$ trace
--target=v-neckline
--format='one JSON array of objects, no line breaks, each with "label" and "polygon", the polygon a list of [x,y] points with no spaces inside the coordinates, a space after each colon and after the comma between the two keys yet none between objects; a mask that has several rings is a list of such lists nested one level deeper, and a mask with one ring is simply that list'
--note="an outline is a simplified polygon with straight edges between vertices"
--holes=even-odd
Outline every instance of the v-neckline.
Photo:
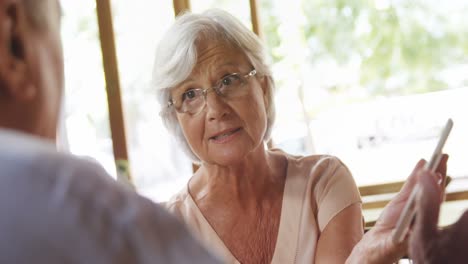
[{"label": "v-neckline", "polygon": [[[281,263],[294,263],[296,257],[299,234],[300,221],[302,212],[303,195],[305,194],[305,185],[303,181],[301,181],[301,177],[291,177],[293,166],[290,165],[295,160],[291,160],[289,154],[283,153],[287,160],[287,171],[284,186],[281,211],[280,216],[280,220],[275,248],[271,262],[272,264]],[[187,182],[186,189],[188,199],[200,224],[204,225],[209,234],[204,234],[209,236],[208,241],[215,241],[222,249],[221,256],[228,256],[229,260],[237,264],[240,264],[240,262],[229,249],[210,223],[202,213],[189,191],[189,185]],[[290,250],[281,250],[287,248]]]}]

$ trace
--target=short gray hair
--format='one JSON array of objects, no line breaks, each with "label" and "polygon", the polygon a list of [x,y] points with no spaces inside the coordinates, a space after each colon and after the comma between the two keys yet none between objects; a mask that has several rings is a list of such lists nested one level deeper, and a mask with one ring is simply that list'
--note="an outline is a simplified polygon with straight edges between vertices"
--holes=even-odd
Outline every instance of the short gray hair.
[{"label": "short gray hair", "polygon": [[249,29],[233,16],[226,12],[218,9],[211,9],[199,14],[185,13],[177,17],[175,22],[169,29],[160,41],[156,51],[156,57],[153,72],[153,84],[158,93],[158,98],[162,108],[161,115],[165,126],[175,137],[189,157],[195,162],[200,161],[192,151],[185,138],[173,108],[167,108],[171,89],[189,77],[197,62],[197,44],[200,39],[207,38],[220,40],[244,52],[249,61],[256,70],[259,76],[266,76],[267,88],[267,102],[266,106],[267,120],[267,128],[264,137],[264,141],[269,140],[275,119],[274,93],[275,85],[267,59],[266,51],[260,39]]}]

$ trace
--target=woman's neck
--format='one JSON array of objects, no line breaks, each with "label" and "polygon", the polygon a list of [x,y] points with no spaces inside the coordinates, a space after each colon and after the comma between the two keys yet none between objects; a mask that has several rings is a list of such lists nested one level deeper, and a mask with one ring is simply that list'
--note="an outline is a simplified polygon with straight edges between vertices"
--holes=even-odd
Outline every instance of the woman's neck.
[{"label": "woman's neck", "polygon": [[195,174],[189,186],[195,200],[200,201],[215,197],[218,201],[219,199],[233,202],[240,202],[240,206],[248,206],[261,204],[271,196],[282,192],[284,180],[286,175],[287,161],[283,155],[265,150],[262,145],[255,151],[250,153],[239,163],[228,166],[221,166],[213,164],[203,164]]}]

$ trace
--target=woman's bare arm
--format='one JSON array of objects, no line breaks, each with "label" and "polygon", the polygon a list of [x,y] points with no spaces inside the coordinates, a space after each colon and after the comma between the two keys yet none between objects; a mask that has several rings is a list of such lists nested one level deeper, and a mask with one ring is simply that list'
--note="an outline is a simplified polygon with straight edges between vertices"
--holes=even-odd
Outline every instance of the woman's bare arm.
[{"label": "woman's bare arm", "polygon": [[340,263],[340,264],[344,263],[350,254],[354,247],[363,236],[363,227],[361,206],[358,202],[349,206],[337,214],[327,225],[319,238],[315,259],[315,263]]}]

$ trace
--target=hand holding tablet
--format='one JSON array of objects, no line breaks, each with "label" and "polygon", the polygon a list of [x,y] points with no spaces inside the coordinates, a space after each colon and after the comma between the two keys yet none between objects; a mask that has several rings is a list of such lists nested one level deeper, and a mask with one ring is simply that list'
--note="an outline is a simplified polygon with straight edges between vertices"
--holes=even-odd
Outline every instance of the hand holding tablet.
[{"label": "hand holding tablet", "polygon": [[[393,241],[397,244],[402,242],[405,238],[409,228],[413,220],[416,211],[414,207],[415,206],[416,198],[419,195],[420,189],[419,185],[417,184],[411,193],[399,219],[393,232]],[[450,118],[446,124],[438,143],[432,156],[429,162],[426,163],[424,169],[434,171],[436,170],[438,166],[442,156],[442,150],[445,143],[448,137],[453,126],[453,122]]]}]

